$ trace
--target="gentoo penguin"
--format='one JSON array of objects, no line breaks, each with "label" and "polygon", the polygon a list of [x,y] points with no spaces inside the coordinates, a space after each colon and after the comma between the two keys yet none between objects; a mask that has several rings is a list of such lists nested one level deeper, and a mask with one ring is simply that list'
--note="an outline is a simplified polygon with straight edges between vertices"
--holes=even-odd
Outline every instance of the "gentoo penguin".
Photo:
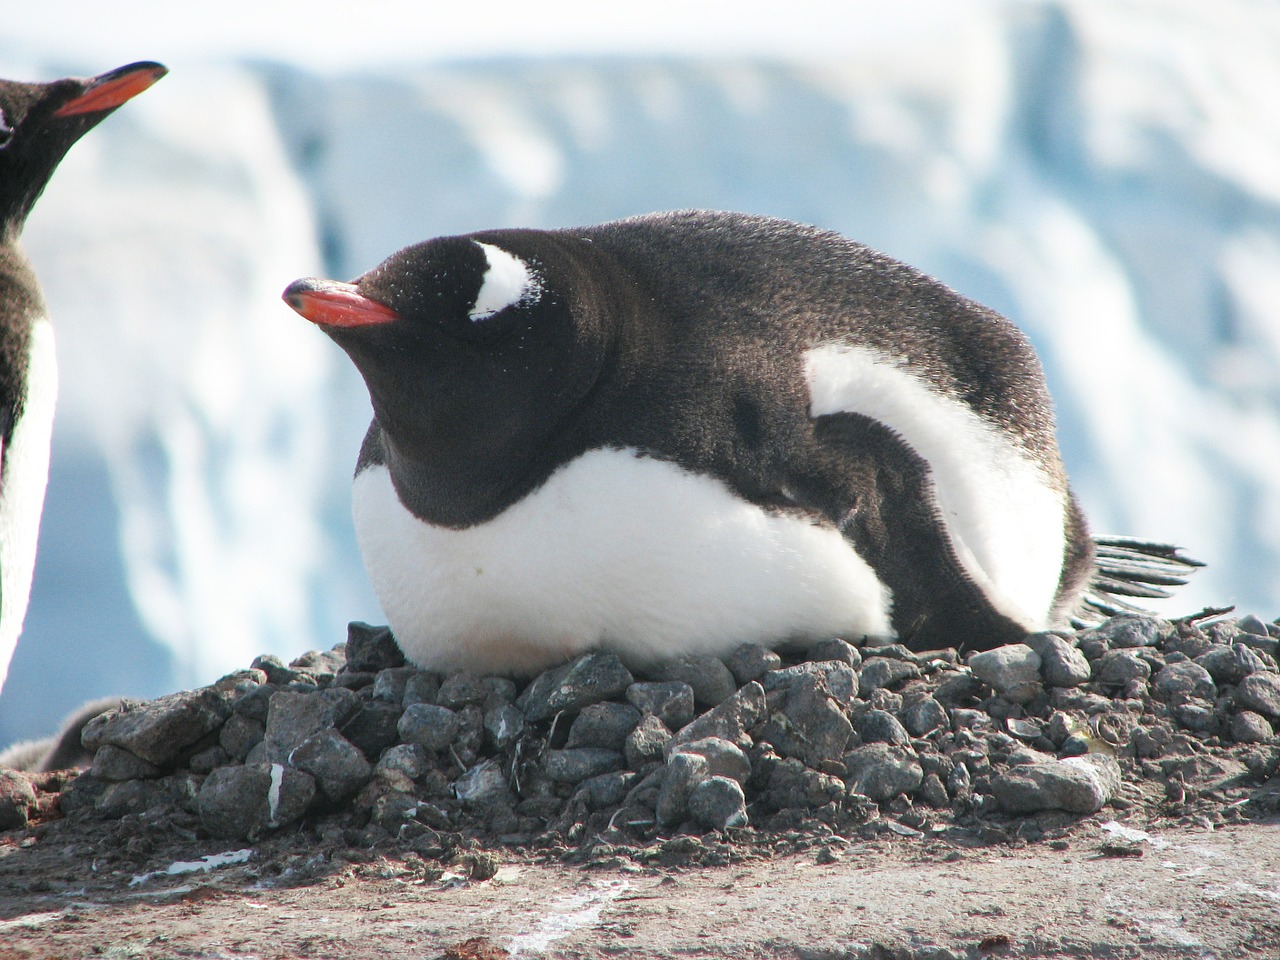
[{"label": "gentoo penguin", "polygon": [[72,144],[113,110],[157,81],[166,71],[162,65],[148,62],[132,64],[89,79],[64,79],[45,84],[0,81],[0,688],[3,684],[25,616],[33,573],[37,538],[47,478],[57,377],[52,330],[39,284],[18,242],[26,219],[56,167]]},{"label": "gentoo penguin", "polygon": [[435,239],[403,249],[350,284],[308,277],[289,285],[283,299],[346,350],[367,384],[375,416],[358,455],[353,514],[363,558],[394,635],[408,658],[426,668],[529,673],[596,646],[615,651],[633,665],[684,653],[723,653],[746,641],[771,644],[836,636],[895,640],[914,648],[986,649],[1068,621],[1097,577],[1095,548],[1063,470],[1043,371],[1026,337],[1007,319],[897,261],[831,232],[770,218],[688,210],[553,231],[510,229]]}]

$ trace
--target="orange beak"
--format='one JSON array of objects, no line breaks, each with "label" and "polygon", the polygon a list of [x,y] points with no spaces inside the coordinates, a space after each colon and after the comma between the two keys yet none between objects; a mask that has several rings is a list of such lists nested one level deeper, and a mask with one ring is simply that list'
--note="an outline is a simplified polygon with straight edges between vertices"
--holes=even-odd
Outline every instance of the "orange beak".
[{"label": "orange beak", "polygon": [[66,117],[95,112],[106,112],[116,108],[150,87],[168,72],[163,65],[152,62],[141,62],[122,67],[96,77],[89,89],[79,96],[67,102],[53,114],[57,117]]},{"label": "orange beak", "polygon": [[361,294],[357,285],[316,278],[304,278],[291,283],[282,296],[284,301],[301,316],[314,323],[337,327],[352,327],[382,324],[400,319],[400,315],[390,308]]}]

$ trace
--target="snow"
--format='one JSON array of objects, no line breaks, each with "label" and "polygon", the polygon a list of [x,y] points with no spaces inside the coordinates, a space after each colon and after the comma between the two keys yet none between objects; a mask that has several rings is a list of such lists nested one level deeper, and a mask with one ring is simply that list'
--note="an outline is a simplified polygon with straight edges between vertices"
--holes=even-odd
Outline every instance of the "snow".
[{"label": "snow", "polygon": [[349,280],[398,248],[436,235],[501,226],[563,226],[662,209],[712,207],[776,215],[831,227],[909,262],[1008,315],[1029,332],[1046,365],[1071,478],[1097,531],[1175,540],[1212,565],[1166,609],[1173,614],[1234,602],[1269,619],[1280,613],[1280,111],[1280,7],[1242,0],[912,3],[890,17],[869,4],[801,3],[803,16],[773,14],[765,4],[652,4],[584,25],[576,7],[489,3],[448,17],[436,8],[412,18],[390,0],[350,23],[322,4],[304,22],[235,0],[207,30],[165,27],[140,0],[113,4],[111,30],[83,4],[58,0],[7,12],[0,75],[42,80],[154,57],[174,71],[75,146],[37,207],[25,235],[58,328],[62,388],[32,609],[0,702],[0,742],[46,732],[80,699],[110,693],[150,696],[213,679],[267,651],[288,657],[342,640],[346,619],[380,620],[349,528],[350,469],[370,411],[360,382],[341,353],[278,300],[288,282],[311,274]]}]

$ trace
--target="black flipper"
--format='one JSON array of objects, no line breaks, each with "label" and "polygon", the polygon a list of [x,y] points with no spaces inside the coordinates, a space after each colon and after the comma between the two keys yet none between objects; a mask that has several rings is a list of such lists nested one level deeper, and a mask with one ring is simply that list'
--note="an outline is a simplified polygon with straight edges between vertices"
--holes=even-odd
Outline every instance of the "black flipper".
[{"label": "black flipper", "polygon": [[1182,553],[1181,548],[1168,544],[1125,537],[1094,537],[1096,552],[1096,571],[1071,617],[1073,627],[1080,629],[1096,626],[1108,617],[1123,614],[1149,615],[1150,611],[1121,597],[1154,598],[1168,598],[1173,592],[1163,588],[1184,585],[1193,572],[1206,564]]}]

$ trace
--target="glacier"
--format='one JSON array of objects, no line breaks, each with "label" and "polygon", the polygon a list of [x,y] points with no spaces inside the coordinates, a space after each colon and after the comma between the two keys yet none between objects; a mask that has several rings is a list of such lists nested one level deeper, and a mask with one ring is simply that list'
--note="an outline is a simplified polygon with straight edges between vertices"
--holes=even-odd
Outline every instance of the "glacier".
[{"label": "glacier", "polygon": [[[107,120],[68,155],[29,222],[24,241],[46,289],[58,334],[62,383],[50,485],[31,609],[0,703],[0,743],[46,731],[83,698],[113,693],[143,697],[210,681],[266,652],[287,658],[343,640],[348,619],[381,619],[359,560],[349,518],[350,472],[370,412],[362,384],[338,350],[279,301],[280,290],[299,275],[353,278],[401,246],[433,236],[496,226],[569,226],[654,210],[696,207],[744,210],[828,226],[912,264],[1011,317],[1030,334],[1046,366],[1069,470],[1095,531],[1173,540],[1210,565],[1160,610],[1175,615],[1232,603],[1270,618],[1280,614],[1280,112],[1280,12],[1246,0],[1218,5],[1123,3],[980,3],[947,32],[899,33],[850,57],[512,57],[352,67],[324,74],[281,60],[192,62]],[[116,66],[36,55],[0,38],[0,75],[41,80]]]}]

